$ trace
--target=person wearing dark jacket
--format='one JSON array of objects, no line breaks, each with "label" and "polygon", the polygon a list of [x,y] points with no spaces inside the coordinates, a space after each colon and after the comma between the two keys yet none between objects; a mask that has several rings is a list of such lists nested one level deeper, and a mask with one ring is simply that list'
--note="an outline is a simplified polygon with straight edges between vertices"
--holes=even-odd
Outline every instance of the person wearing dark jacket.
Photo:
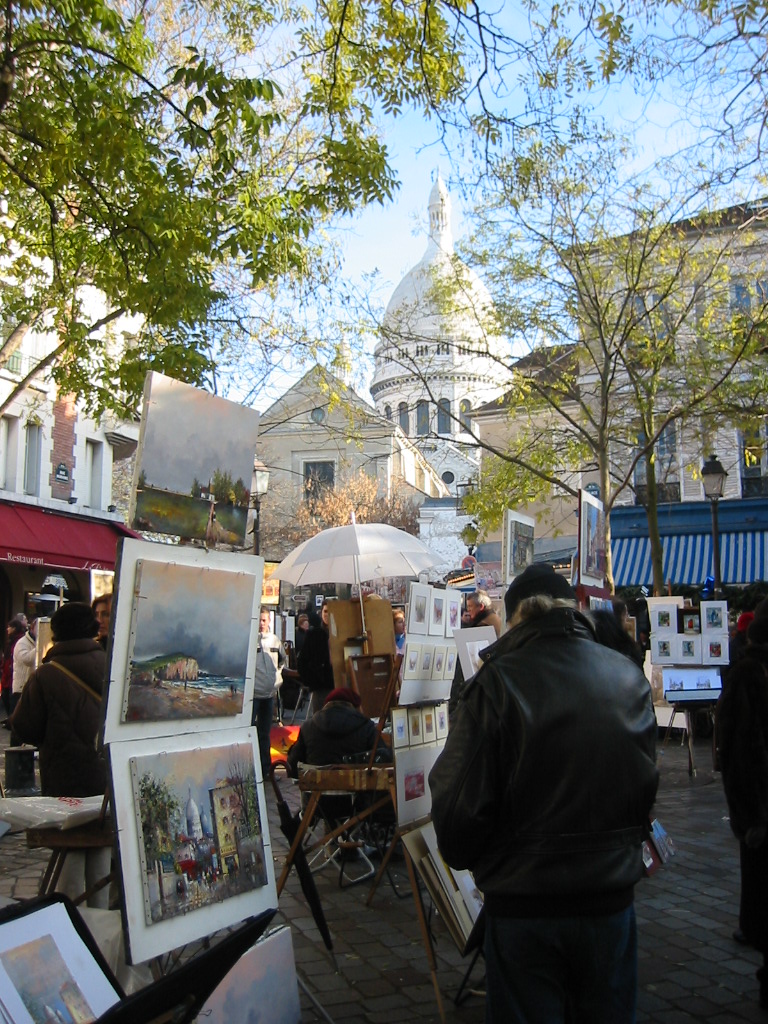
[{"label": "person wearing dark jacket", "polygon": [[627,658],[597,643],[590,620],[578,611],[572,587],[548,566],[532,565],[514,580],[505,597],[509,631],[480,654],[484,664],[466,687],[442,753],[429,775],[433,821],[441,853],[451,867],[470,869],[485,900],[486,1022],[555,1024],[570,1019],[598,1024],[631,1024],[635,1018],[637,983],[637,942],[633,900],[635,883],[642,877],[642,844],[658,784],[655,756],[656,723],[649,684],[640,669]]},{"label": "person wearing dark jacket", "polygon": [[[107,785],[105,760],[96,745],[101,722],[101,702],[106,673],[106,653],[97,641],[98,624],[90,605],[71,601],[61,606],[51,618],[53,645],[43,659],[43,663],[29,678],[11,719],[11,729],[22,741],[38,746],[42,796],[81,797],[105,795]],[[96,848],[83,853],[68,853],[56,890],[74,898],[109,873],[110,849]],[[88,900],[88,905],[104,908],[108,905],[108,886]]]},{"label": "person wearing dark jacket", "polygon": [[[302,686],[306,687],[311,693],[310,711],[314,714],[322,708],[328,695],[334,688],[334,677],[330,654],[328,627],[323,619],[311,611],[308,616],[310,625],[297,659],[297,668]],[[322,611],[327,620],[327,604],[324,603]]]},{"label": "person wearing dark jacket", "polygon": [[758,971],[760,1005],[768,1010],[768,615],[754,618],[747,631],[747,644],[740,657],[730,668],[716,711],[717,734],[722,779],[730,817],[730,826],[740,845],[741,892],[739,922],[742,938],[763,954],[763,964]]},{"label": "person wearing dark jacket", "polygon": [[297,777],[299,762],[320,766],[341,764],[344,756],[369,751],[373,748],[377,732],[376,725],[360,711],[361,701],[360,696],[350,688],[337,688],[329,693],[321,710],[302,725],[297,740],[288,751],[287,758],[288,770],[292,777]]}]

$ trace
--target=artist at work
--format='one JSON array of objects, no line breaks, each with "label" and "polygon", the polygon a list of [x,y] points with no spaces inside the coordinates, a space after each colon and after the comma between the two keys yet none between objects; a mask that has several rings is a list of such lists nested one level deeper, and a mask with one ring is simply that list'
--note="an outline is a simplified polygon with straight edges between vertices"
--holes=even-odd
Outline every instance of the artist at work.
[{"label": "artist at work", "polygon": [[626,657],[597,643],[590,619],[577,610],[576,595],[564,577],[547,566],[532,565],[514,580],[504,599],[509,631],[481,654],[484,664],[461,696],[444,751],[430,773],[433,820],[442,856],[453,867],[470,869],[485,897],[487,990],[486,1021],[496,1024],[565,1024],[634,1024],[637,992],[637,944],[633,888],[642,875],[642,842],[658,784],[655,756],[656,723],[649,684],[640,669]]}]

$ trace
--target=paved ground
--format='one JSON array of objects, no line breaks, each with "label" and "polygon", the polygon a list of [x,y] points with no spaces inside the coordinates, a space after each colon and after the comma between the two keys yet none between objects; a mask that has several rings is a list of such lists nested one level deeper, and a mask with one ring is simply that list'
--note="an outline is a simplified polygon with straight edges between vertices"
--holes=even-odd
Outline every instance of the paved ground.
[{"label": "paved ground", "polygon": [[[639,926],[640,964],[639,1022],[735,1024],[768,1020],[768,1015],[758,1009],[755,973],[760,955],[733,942],[738,903],[738,847],[730,832],[719,774],[712,771],[708,740],[696,743],[697,775],[688,776],[686,749],[674,738],[665,749],[660,745],[661,786],[655,813],[675,842],[677,854],[668,865],[638,886],[636,903]],[[393,878],[406,898],[398,899],[388,881],[381,885],[367,908],[368,884],[340,889],[337,870],[328,865],[314,875],[333,938],[337,971],[322,942],[293,872],[281,897],[278,918],[290,922],[302,992],[303,1024],[330,1019],[340,1024],[392,1024],[439,1021],[426,957],[402,859],[394,863]],[[452,1001],[467,967],[438,917],[432,915],[431,924],[447,1023],[483,1021],[484,999],[473,993],[457,1008]],[[6,836],[0,843],[0,895],[22,899],[35,894],[46,859],[43,853],[27,850],[22,836]],[[273,841],[281,859],[287,846],[278,826],[274,800],[270,799]],[[473,971],[471,985],[482,989],[482,960]],[[7,744],[7,733],[0,729],[0,746]]]}]

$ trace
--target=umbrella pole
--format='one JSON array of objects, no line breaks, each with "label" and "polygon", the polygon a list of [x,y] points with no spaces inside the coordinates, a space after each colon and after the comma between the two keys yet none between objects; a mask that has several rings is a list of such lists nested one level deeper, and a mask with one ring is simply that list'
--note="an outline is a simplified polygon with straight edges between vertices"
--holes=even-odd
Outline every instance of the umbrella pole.
[{"label": "umbrella pole", "polygon": [[361,583],[359,577],[359,558],[355,556],[354,564],[355,568],[355,574],[358,590],[361,614],[361,633],[363,640],[363,653],[368,655],[368,642],[364,611],[364,607]]}]

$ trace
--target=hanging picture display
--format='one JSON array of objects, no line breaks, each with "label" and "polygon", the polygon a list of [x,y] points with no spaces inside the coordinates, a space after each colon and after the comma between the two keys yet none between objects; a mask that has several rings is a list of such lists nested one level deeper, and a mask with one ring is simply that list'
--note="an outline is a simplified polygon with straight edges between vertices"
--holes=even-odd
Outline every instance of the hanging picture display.
[{"label": "hanging picture display", "polygon": [[155,372],[150,372],[146,377],[130,514],[134,529],[203,540],[209,545],[244,546],[254,461],[257,444],[259,413],[254,410]]},{"label": "hanging picture display", "polygon": [[246,728],[115,743],[108,747],[129,963],[141,962],[277,905],[273,859],[255,729]]},{"label": "hanging picture display", "polygon": [[579,491],[579,582],[584,586],[604,587],[606,559],[605,542],[605,517],[603,503],[583,489]]},{"label": "hanging picture display", "polygon": [[123,540],[118,562],[116,595],[113,612],[115,620],[105,712],[105,741],[184,733],[206,720],[223,719],[234,727],[250,724],[263,561],[258,557],[155,544],[130,538]]}]

